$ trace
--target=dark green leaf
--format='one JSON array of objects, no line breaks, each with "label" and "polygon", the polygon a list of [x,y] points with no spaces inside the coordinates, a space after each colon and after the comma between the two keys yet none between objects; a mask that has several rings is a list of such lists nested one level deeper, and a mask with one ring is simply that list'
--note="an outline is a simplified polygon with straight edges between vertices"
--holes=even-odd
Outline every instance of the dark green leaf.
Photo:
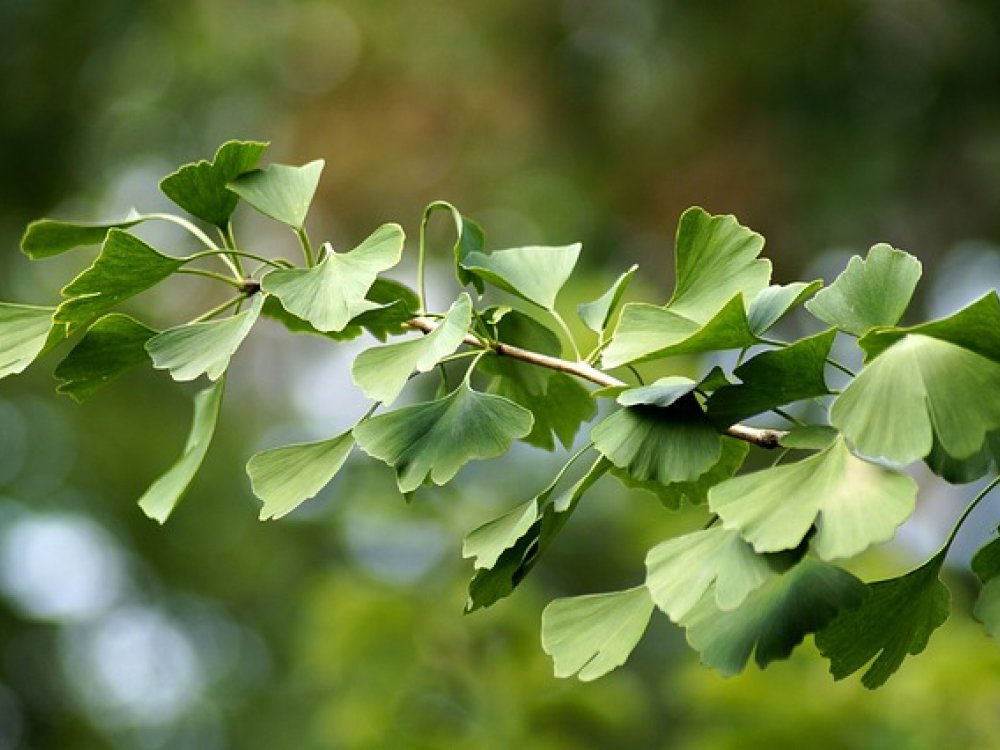
[{"label": "dark green leaf", "polygon": [[936,474],[951,484],[965,484],[979,479],[989,473],[992,465],[1000,466],[1000,431],[989,434],[979,451],[964,459],[956,459],[949,455],[941,446],[939,442],[935,439],[932,450],[924,459],[928,467]]},{"label": "dark green leaf", "polygon": [[487,255],[476,251],[465,256],[461,267],[492,285],[548,310],[554,310],[557,295],[571,274],[579,256],[582,246],[578,243],[572,245],[547,247],[535,246],[499,250]]},{"label": "dark green leaf", "polygon": [[577,310],[580,318],[589,329],[599,334],[603,334],[620,302],[632,277],[638,269],[638,265],[633,265],[617,279],[607,291],[597,299],[591,302],[578,305]]},{"label": "dark green leaf", "polygon": [[55,308],[0,302],[0,378],[23,372],[44,350],[53,326],[52,321]]},{"label": "dark green leaf", "polygon": [[54,374],[61,381],[57,388],[58,393],[65,393],[81,403],[106,385],[134,366],[150,360],[144,345],[157,332],[134,319],[121,313],[111,313],[97,320],[87,331],[85,335],[56,368]]},{"label": "dark green leaf", "polygon": [[228,183],[226,187],[262,213],[297,230],[302,229],[325,164],[324,160],[316,160],[300,167],[277,164],[242,174]]},{"label": "dark green leaf", "polygon": [[811,425],[803,427],[796,427],[784,434],[779,440],[779,445],[785,448],[811,450],[821,450],[826,448],[840,435],[834,428],[823,425]]},{"label": "dark green leaf", "polygon": [[646,405],[666,408],[693,391],[698,385],[694,380],[680,376],[668,376],[659,379],[651,384],[627,389],[618,394],[616,401],[623,406],[633,406]]},{"label": "dark green leaf", "polygon": [[104,242],[109,231],[114,228],[125,229],[144,221],[144,217],[134,213],[123,220],[97,224],[88,224],[46,219],[37,220],[29,224],[21,240],[21,251],[33,260],[55,256],[79,247],[100,244]]},{"label": "dark green leaf", "polygon": [[1000,539],[994,539],[977,551],[972,560],[972,569],[983,584],[983,588],[980,593],[973,611],[975,618],[983,624],[988,634],[995,639],[1000,639]]}]

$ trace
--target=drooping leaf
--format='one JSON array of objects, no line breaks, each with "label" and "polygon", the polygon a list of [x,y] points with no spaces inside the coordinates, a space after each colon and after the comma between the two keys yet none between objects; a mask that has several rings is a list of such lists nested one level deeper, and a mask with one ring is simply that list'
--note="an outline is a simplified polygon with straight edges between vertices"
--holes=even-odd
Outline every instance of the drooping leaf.
[{"label": "drooping leaf", "polygon": [[263,303],[263,295],[257,294],[253,300],[249,309],[224,319],[185,324],[168,329],[150,338],[145,345],[155,369],[169,369],[172,378],[177,381],[191,381],[204,374],[211,380],[217,380],[225,373],[231,358],[250,331],[258,317]]},{"label": "drooping leaf", "polygon": [[872,247],[864,260],[857,256],[852,257],[846,268],[831,285],[818,293],[805,306],[812,314],[832,326],[858,336],[875,327],[896,325],[906,310],[922,271],[921,263],[911,255],[881,242]]},{"label": "drooping leaf", "polygon": [[219,147],[212,162],[202,160],[184,165],[163,179],[159,185],[161,191],[176,204],[189,213],[220,228],[225,228],[238,202],[238,196],[227,187],[228,183],[246,172],[255,169],[268,144],[263,142],[230,140]]},{"label": "drooping leaf", "polygon": [[191,429],[182,454],[176,463],[150,486],[139,500],[139,506],[149,517],[161,523],[165,522],[178,502],[184,495],[203,461],[212,440],[220,412],[225,380],[221,379],[196,395],[194,401],[194,415]]},{"label": "drooping leaf", "polygon": [[817,454],[792,464],[782,465],[732,478],[709,490],[709,507],[722,518],[725,528],[736,530],[759,552],[775,552],[798,547],[815,522],[817,532],[811,543],[817,553],[826,560],[853,556],[874,543],[888,540],[914,509],[917,485],[911,477],[866,462],[852,455],[841,438]]},{"label": "drooping leaf", "polygon": [[616,397],[616,401],[623,406],[633,406],[646,405],[666,408],[693,391],[698,385],[694,380],[680,376],[666,376],[649,385],[627,388]]},{"label": "drooping leaf", "polygon": [[818,632],[842,612],[850,612],[865,600],[866,590],[865,585],[845,570],[807,556],[782,575],[772,577],[749,595],[739,607],[728,611],[719,610],[711,589],[683,619],[688,643],[700,653],[702,662],[726,676],[741,673],[752,653],[761,669],[776,660],[786,659],[807,634]]},{"label": "drooping leaf", "polygon": [[709,417],[716,425],[728,426],[754,415],[792,402],[829,394],[824,375],[825,365],[836,334],[831,330],[802,339],[784,348],[761,353],[735,369],[734,373],[743,383],[717,388],[706,404]]},{"label": "drooping leaf", "polygon": [[718,461],[695,480],[665,484],[655,481],[638,481],[631,477],[625,469],[613,468],[610,472],[627,487],[644,490],[656,495],[661,503],[670,510],[677,510],[685,503],[694,506],[706,504],[710,488],[733,476],[743,464],[749,451],[749,444],[743,441],[723,436],[721,454]]},{"label": "drooping leaf", "polygon": [[479,294],[483,294],[484,288],[483,281],[477,276],[464,268],[465,261],[470,254],[482,252],[485,246],[485,234],[482,228],[474,221],[464,216],[452,205],[443,201],[432,202],[425,210],[423,220],[425,226],[433,212],[444,211],[450,214],[454,224],[457,237],[453,250],[454,261],[456,276],[460,284],[464,286],[472,284]]},{"label": "drooping leaf", "polygon": [[965,459],[980,451],[989,432],[1000,429],[1000,398],[990,398],[983,395],[1000,393],[1000,364],[967,349],[944,340],[910,333],[892,345],[866,366],[835,401],[830,412],[831,422],[860,454],[905,464],[927,456],[937,443],[944,452],[956,459]]},{"label": "drooping leaf", "polygon": [[607,327],[624,294],[631,279],[637,270],[639,265],[632,265],[627,271],[620,275],[608,290],[594,301],[578,305],[577,310],[580,318],[588,328],[598,334],[602,334]]},{"label": "drooping leaf", "polygon": [[983,585],[973,610],[974,617],[982,623],[987,633],[994,639],[1000,639],[1000,539],[994,539],[977,551],[972,560],[972,568]]},{"label": "drooping leaf", "polygon": [[490,569],[495,567],[501,554],[510,548],[527,533],[540,517],[538,496],[516,507],[470,532],[463,541],[462,557],[467,558],[474,558],[474,568],[479,569]]},{"label": "drooping leaf", "polygon": [[322,173],[325,163],[321,158],[298,167],[278,164],[244,173],[227,183],[226,187],[262,213],[297,230],[302,229]]},{"label": "drooping leaf", "polygon": [[816,644],[823,656],[830,660],[830,672],[837,681],[872,663],[862,678],[862,684],[871,690],[879,687],[898,670],[907,654],[916,655],[924,650],[932,633],[947,619],[950,608],[950,592],[938,577],[945,553],[941,552],[916,569],[903,576],[868,584],[869,594],[860,607],[843,612],[816,635]]},{"label": "drooping leaf", "polygon": [[756,335],[761,336],[783,317],[792,309],[811,297],[822,288],[822,280],[815,280],[811,282],[796,282],[786,285],[775,285],[766,287],[752,299],[748,308],[747,315],[750,328]]},{"label": "drooping leaf", "polygon": [[54,318],[55,322],[65,324],[69,332],[84,327],[125,300],[155,285],[173,274],[185,263],[184,259],[164,255],[133,235],[119,229],[112,228],[108,232],[100,253],[92,265],[81,273],[61,291],[67,299],[57,308]]},{"label": "drooping leaf", "polygon": [[465,382],[448,395],[435,401],[408,406],[370,419],[355,427],[354,435],[359,445],[365,452],[395,468],[400,492],[412,492],[428,480],[440,485],[449,482],[464,464],[473,459],[493,458],[507,451],[513,441],[529,433],[533,421],[531,413],[507,399],[474,391]]},{"label": "drooping leaf", "polygon": [[937,475],[952,484],[965,484],[979,479],[989,473],[993,466],[1000,466],[1000,431],[989,433],[980,450],[968,457],[961,459],[956,459],[949,455],[936,439],[931,451],[924,459],[927,466]]},{"label": "drooping leaf", "polygon": [[492,285],[548,310],[554,310],[557,295],[573,271],[582,248],[579,242],[571,245],[546,247],[536,246],[514,248],[495,251],[488,255],[480,252],[472,252],[465,257],[461,267]]},{"label": "drooping leaf", "polygon": [[0,378],[23,372],[44,350],[53,326],[52,319],[56,308],[1,302],[0,307]]},{"label": "drooping leaf", "polygon": [[402,228],[396,224],[385,224],[379,228],[356,248],[348,253],[340,254],[329,248],[321,261],[312,268],[278,269],[270,272],[263,277],[261,286],[264,291],[277,297],[287,311],[308,322],[320,332],[342,331],[355,317],[378,308],[378,304],[367,299],[368,292],[375,282],[377,274],[393,267],[399,262],[405,238]]},{"label": "drooping leaf", "polygon": [[29,224],[22,237],[20,247],[22,252],[33,260],[55,256],[82,246],[102,244],[112,228],[126,229],[147,219],[133,211],[126,218],[116,221],[94,224],[72,222],[49,219],[40,219]]},{"label": "drooping leaf", "polygon": [[646,556],[647,577],[646,583],[655,604],[675,622],[681,622],[712,586],[715,608],[726,612],[738,607],[749,594],[777,573],[765,556],[758,554],[735,532],[717,526],[664,541],[651,549]]},{"label": "drooping leaf", "polygon": [[542,647],[553,657],[555,677],[569,677],[576,674],[581,681],[595,680],[624,663],[644,633],[653,610],[653,604],[645,585],[622,591],[553,600],[544,610],[542,616]]},{"label": "drooping leaf", "polygon": [[55,377],[60,380],[57,391],[68,395],[77,401],[82,402],[128,370],[137,365],[150,360],[144,344],[157,332],[125,314],[111,313],[97,320],[87,331],[84,336],[55,369]]},{"label": "drooping leaf", "polygon": [[332,479],[346,461],[354,445],[354,440],[351,430],[331,438],[308,443],[290,445],[263,451],[254,455],[249,461],[246,468],[254,492],[264,503],[260,511],[260,520],[278,519],[288,514],[304,502],[316,496]]},{"label": "drooping leaf", "polygon": [[693,481],[710,469],[719,460],[721,453],[721,437],[715,430],[692,395],[688,395],[667,408],[648,406],[627,407],[616,411],[593,428],[591,437],[598,450],[612,461],[614,465],[627,471],[631,477],[639,481],[654,481],[664,484]]},{"label": "drooping leaf", "polygon": [[387,404],[393,402],[402,390],[413,371],[425,372],[431,369],[442,359],[456,350],[466,336],[471,320],[472,303],[467,293],[462,293],[432,332],[419,338],[367,349],[356,358],[352,367],[352,378],[369,399]]}]

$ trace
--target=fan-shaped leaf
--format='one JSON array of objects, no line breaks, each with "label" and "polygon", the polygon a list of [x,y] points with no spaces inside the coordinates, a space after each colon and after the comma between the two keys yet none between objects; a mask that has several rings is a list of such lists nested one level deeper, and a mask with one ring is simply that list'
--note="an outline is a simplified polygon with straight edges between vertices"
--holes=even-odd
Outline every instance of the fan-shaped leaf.
[{"label": "fan-shaped leaf", "polygon": [[796,282],[786,285],[774,285],[765,288],[753,298],[748,308],[747,315],[750,328],[756,336],[762,335],[793,308],[813,296],[822,286],[822,281],[816,280],[811,282]]},{"label": "fan-shaped leaf", "polygon": [[123,220],[94,224],[73,222],[48,219],[37,220],[29,224],[21,240],[20,248],[23,253],[33,260],[55,256],[82,246],[102,244],[112,228],[126,229],[148,219],[134,212],[130,212]]},{"label": "fan-shaped leaf", "polygon": [[465,256],[462,266],[465,270],[492,285],[548,310],[554,309],[556,297],[572,272],[582,248],[579,243],[566,246],[533,246],[494,251],[489,255],[476,251]]},{"label": "fan-shaped leaf", "polygon": [[242,174],[228,183],[227,187],[260,212],[297,230],[302,229],[326,162],[321,159],[299,166],[275,164]]},{"label": "fan-shaped leaf", "polygon": [[694,390],[698,384],[694,381],[688,378],[680,376],[667,376],[657,380],[652,384],[625,389],[617,395],[616,400],[621,406],[631,406],[646,405],[664,408],[669,407],[681,398]]},{"label": "fan-shaped leaf", "polygon": [[602,334],[607,327],[624,294],[631,279],[638,269],[638,265],[632,265],[627,271],[620,275],[608,290],[597,299],[591,302],[578,305],[577,310],[580,318],[588,328],[598,334]]},{"label": "fan-shaped leaf", "polygon": [[145,348],[146,342],[157,333],[134,318],[118,313],[111,313],[99,319],[89,328],[84,336],[56,368],[54,374],[61,381],[56,391],[67,394],[81,403],[106,385],[134,366],[149,361],[149,356]]},{"label": "fan-shaped leaf", "polygon": [[2,302],[0,306],[0,378],[23,372],[44,350],[53,327],[52,320],[55,308]]}]

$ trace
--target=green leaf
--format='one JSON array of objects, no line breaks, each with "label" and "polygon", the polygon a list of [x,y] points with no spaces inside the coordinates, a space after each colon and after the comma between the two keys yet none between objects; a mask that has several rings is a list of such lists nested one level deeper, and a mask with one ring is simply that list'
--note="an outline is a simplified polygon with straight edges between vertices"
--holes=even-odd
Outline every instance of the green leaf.
[{"label": "green leaf", "polygon": [[321,158],[299,167],[277,164],[244,173],[227,183],[226,187],[262,213],[297,230],[302,229],[325,164]]},{"label": "green leaf", "polygon": [[664,484],[696,480],[719,460],[721,453],[721,438],[709,422],[694,397],[689,395],[667,408],[648,406],[626,407],[612,414],[593,428],[591,437],[598,450],[620,468],[626,469],[630,476],[639,481],[654,481]]},{"label": "green leaf", "polygon": [[460,284],[466,286],[471,283],[480,295],[484,292],[484,285],[481,279],[463,267],[467,257],[474,253],[481,253],[485,246],[485,234],[482,228],[474,221],[464,216],[452,205],[443,201],[438,201],[430,204],[425,210],[423,220],[424,225],[434,212],[443,210],[450,214],[454,224],[457,237],[453,252],[456,276]]},{"label": "green leaf", "polygon": [[750,328],[756,335],[761,336],[786,314],[792,309],[814,295],[822,286],[822,280],[815,280],[811,282],[796,282],[786,285],[776,285],[767,287],[753,298],[748,308],[747,315]]},{"label": "green leaf", "polygon": [[553,600],[544,610],[542,616],[542,647],[554,660],[554,673],[556,677],[569,677],[576,674],[581,681],[595,680],[624,663],[644,633],[653,610],[653,603],[646,588],[640,586],[623,591]]},{"label": "green leaf", "polygon": [[126,229],[147,219],[133,212],[123,220],[96,224],[81,223],[47,219],[38,220],[29,224],[21,240],[20,248],[23,253],[33,260],[55,256],[79,247],[99,244],[103,243],[111,229]]},{"label": "green leaf", "polygon": [[55,308],[0,302],[0,378],[23,372],[45,349],[53,325],[52,320]]},{"label": "green leaf", "polygon": [[989,434],[980,450],[968,457],[961,459],[956,459],[949,455],[936,439],[931,451],[924,459],[926,464],[934,473],[952,484],[965,484],[976,480],[988,474],[994,464],[1000,466],[1000,431]]},{"label": "green leaf", "polygon": [[726,427],[749,417],[792,402],[829,394],[824,375],[826,360],[837,332],[831,330],[802,339],[787,347],[759,354],[734,370],[734,374],[741,380],[741,384],[721,387],[714,392],[706,404],[709,417],[715,424]]},{"label": "green leaf", "polygon": [[651,384],[627,389],[621,392],[616,399],[621,406],[633,406],[646,405],[664,408],[669,407],[681,398],[692,392],[698,385],[694,380],[680,376],[665,376]]},{"label": "green leaf", "polygon": [[224,387],[224,378],[196,395],[194,401],[194,415],[191,429],[181,457],[171,468],[150,486],[139,500],[139,507],[151,518],[163,524],[185,493],[202,463],[212,440],[220,412]]},{"label": "green leaf", "polygon": [[670,510],[678,510],[685,502],[693,506],[702,505],[707,502],[709,489],[717,484],[733,476],[743,464],[749,451],[749,444],[743,441],[723,436],[720,459],[710,468],[695,480],[665,484],[655,481],[639,481],[634,479],[623,469],[613,468],[611,473],[627,487],[645,490],[656,495],[661,503]]},{"label": "green leaf", "polygon": [[899,525],[910,516],[915,506],[917,485],[911,477],[866,462],[852,455],[842,440],[837,440],[826,449],[797,463],[774,467],[733,478],[709,490],[709,507],[723,519],[724,528],[736,530],[759,552],[775,552],[798,547],[815,522],[818,530],[811,542],[818,555],[827,560],[853,556],[872,544],[890,539]]},{"label": "green leaf", "polygon": [[608,290],[597,299],[591,302],[578,305],[577,310],[580,318],[588,328],[598,334],[602,334],[607,327],[624,294],[631,279],[637,270],[639,265],[632,265],[627,271],[620,275]]},{"label": "green leaf", "polygon": [[726,612],[738,607],[748,595],[767,581],[776,572],[765,556],[759,555],[735,532],[718,527],[714,527],[665,541],[652,548],[646,556],[647,577],[646,583],[655,604],[675,622],[680,623],[712,586],[715,608]]},{"label": "green leaf", "polygon": [[540,516],[538,496],[471,531],[463,541],[462,558],[475,558],[474,565],[475,569],[489,569],[494,568],[503,552],[509,549],[530,530]]},{"label": "green leaf", "polygon": [[379,228],[355,249],[340,255],[327,246],[327,252],[319,263],[311,268],[280,269],[269,272],[262,278],[262,290],[278,298],[287,311],[308,322],[320,332],[342,331],[355,317],[380,306],[366,298],[379,273],[395,266],[400,260],[405,237],[402,228],[395,224],[385,224]]},{"label": "green leaf", "polygon": [[806,635],[817,632],[842,612],[849,611],[863,603],[866,593],[865,585],[846,571],[812,558],[807,557],[783,574],[771,578],[747,597],[738,608],[723,612],[716,605],[714,592],[710,590],[683,620],[688,643],[700,653],[702,662],[726,676],[737,674],[743,670],[752,652],[759,667],[763,668],[773,661],[787,658]]},{"label": "green leaf", "polygon": [[464,339],[471,321],[472,304],[468,294],[462,293],[449,309],[434,331],[420,338],[371,348],[362,352],[355,360],[352,367],[352,378],[368,398],[388,405],[396,399],[413,371],[425,372],[430,370],[442,359],[455,351]]},{"label": "green leaf", "polygon": [[111,313],[97,320],[87,331],[80,341],[54,370],[55,377],[61,381],[56,392],[67,394],[78,402],[83,402],[105,386],[131,368],[150,359],[144,345],[157,332],[125,314]]},{"label": "green leaf", "polygon": [[176,204],[189,213],[224,230],[238,202],[238,196],[226,186],[243,173],[255,169],[268,144],[263,142],[233,140],[220,145],[212,162],[202,160],[184,165],[161,181],[159,185],[161,191]]},{"label": "green leaf", "polygon": [[478,252],[469,253],[461,264],[464,269],[494,286],[550,311],[554,309],[557,295],[571,274],[583,247],[578,243],[570,245],[549,247],[533,246],[494,251],[488,255]]},{"label": "green leaf", "polygon": [[164,255],[128,232],[112,228],[108,233],[100,253],[92,265],[81,273],[62,290],[63,296],[68,297],[57,309],[54,318],[55,322],[65,324],[69,332],[84,327],[125,300],[155,285],[171,275],[184,265],[185,260]]},{"label": "green leaf", "polygon": [[412,492],[428,480],[440,485],[449,482],[464,464],[473,459],[493,458],[507,451],[514,439],[522,437],[530,431],[533,421],[531,413],[507,399],[474,391],[465,382],[440,400],[410,406],[372,418],[356,426],[353,433],[359,445],[365,452],[395,468],[400,492]]},{"label": "green leaf", "polygon": [[924,335],[910,334],[892,345],[862,370],[834,402],[830,415],[833,426],[840,430],[858,453],[905,464],[929,455],[936,444],[954,459],[965,459],[980,451],[989,432],[1000,429],[1000,399],[983,395],[1000,393],[1000,364],[953,343]]},{"label": "green leaf", "polygon": [[983,584],[982,588],[973,610],[974,617],[983,624],[987,633],[994,639],[1000,639],[1000,539],[994,539],[976,552],[971,563],[972,569]]},{"label": "green leaf", "polygon": [[722,306],[715,315],[706,321],[699,321],[680,314],[671,309],[643,303],[630,303],[625,305],[615,330],[612,341],[602,355],[603,366],[612,369],[623,365],[678,355],[747,347],[759,341],[749,327],[742,295],[738,294]]},{"label": "green leaf", "polygon": [[899,668],[907,654],[916,655],[924,650],[932,633],[947,619],[950,607],[950,593],[938,576],[947,550],[943,550],[918,568],[903,576],[868,584],[870,594],[859,608],[844,612],[816,635],[816,644],[823,656],[830,660],[830,672],[837,681],[872,663],[862,678],[862,684],[869,689],[880,687]]},{"label": "green leaf", "polygon": [[784,448],[811,450],[821,450],[827,448],[832,442],[838,438],[839,434],[835,429],[825,425],[809,425],[804,427],[795,427],[779,438],[779,445]]},{"label": "green leaf", "polygon": [[325,487],[344,464],[355,444],[351,430],[331,438],[309,443],[295,444],[263,451],[254,455],[249,461],[246,467],[254,493],[265,503],[260,511],[260,520],[278,519],[290,513],[305,501],[314,497]]},{"label": "green leaf", "polygon": [[171,328],[149,339],[144,345],[156,369],[167,369],[175,381],[191,381],[204,374],[211,380],[216,381],[226,372],[231,358],[246,337],[256,321],[263,303],[263,295],[258,294],[253,300],[250,308],[240,313],[224,319],[186,324]]},{"label": "green leaf", "polygon": [[906,310],[922,271],[921,263],[909,254],[885,244],[878,244],[872,247],[864,261],[858,256],[852,257],[846,268],[830,286],[819,292],[805,307],[819,319],[841,330],[860,336],[874,327],[895,325]]}]

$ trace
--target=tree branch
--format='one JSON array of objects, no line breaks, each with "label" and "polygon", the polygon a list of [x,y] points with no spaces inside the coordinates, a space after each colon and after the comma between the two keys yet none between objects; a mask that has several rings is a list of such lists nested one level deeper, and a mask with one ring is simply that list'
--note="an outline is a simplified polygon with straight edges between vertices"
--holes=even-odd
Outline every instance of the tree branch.
[{"label": "tree branch", "polygon": [[[594,367],[586,362],[565,360],[500,342],[491,347],[495,354],[566,373],[605,387],[628,386],[625,382]],[[725,434],[761,447],[772,449],[778,446],[779,439],[786,433],[780,430],[762,429],[735,424],[725,430]],[[433,332],[440,322],[431,318],[420,316],[407,321],[408,327],[428,333]],[[483,350],[483,342],[470,333],[465,336],[464,343]]]}]

